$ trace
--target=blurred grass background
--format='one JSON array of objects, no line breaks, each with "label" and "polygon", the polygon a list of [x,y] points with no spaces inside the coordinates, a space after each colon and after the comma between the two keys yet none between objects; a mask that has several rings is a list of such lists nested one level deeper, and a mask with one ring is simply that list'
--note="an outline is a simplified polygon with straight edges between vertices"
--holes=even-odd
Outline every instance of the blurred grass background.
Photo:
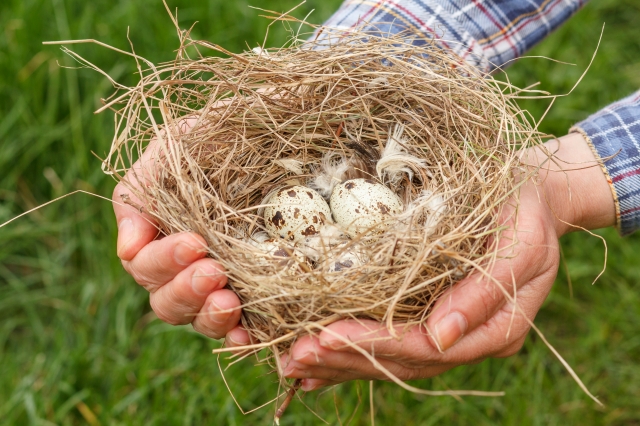
[{"label": "blurred grass background", "polygon": [[[159,322],[149,310],[147,296],[123,271],[115,254],[115,222],[108,202],[77,194],[0,229],[0,425],[127,425],[131,424],[222,425],[270,424],[271,408],[245,416],[237,409],[225,387],[210,349],[219,345],[183,327],[172,327]],[[601,269],[604,255],[602,242],[585,234],[572,234],[562,240],[566,260],[553,291],[535,322],[607,408],[599,408],[585,396],[541,341],[532,334],[519,355],[455,369],[437,378],[413,383],[424,388],[502,390],[506,397],[490,399],[468,397],[460,400],[412,395],[390,384],[374,384],[376,425],[472,424],[573,425],[640,425],[640,234],[621,239],[613,230],[604,230],[609,247],[608,271],[593,287],[591,283]],[[92,115],[101,98],[112,93],[108,82],[94,71],[62,68],[75,65],[56,47],[40,45],[45,40],[92,38],[128,50],[127,29],[137,53],[157,62],[171,59],[178,40],[160,0],[4,0],[0,12],[0,223],[28,209],[79,188],[109,197],[115,182],[102,174],[92,151],[103,155],[112,138],[112,115]],[[509,69],[509,78],[521,87],[541,80],[541,87],[559,95],[568,91],[588,64],[605,21],[604,39],[592,68],[573,94],[558,101],[541,127],[543,131],[561,135],[578,120],[640,87],[640,3],[636,0],[601,0],[591,3],[531,53],[578,64],[572,67],[538,59],[524,59]],[[183,29],[198,21],[193,34],[238,52],[261,41],[267,24],[249,4],[280,11],[293,7],[298,0],[206,1],[169,0],[171,7],[177,7]],[[304,402],[330,424],[369,424],[368,383],[351,383],[330,391],[305,395]],[[275,380],[248,360],[225,373],[237,398],[245,409],[254,408],[276,395]],[[122,83],[135,84],[134,63],[120,54],[85,44],[73,48]],[[320,23],[338,7],[340,0],[310,0],[294,13],[301,17],[314,8],[310,21]],[[322,424],[308,408],[294,402],[283,424]],[[282,45],[287,33],[279,25],[272,30],[269,45]],[[523,103],[538,118],[544,110],[546,101]]]}]

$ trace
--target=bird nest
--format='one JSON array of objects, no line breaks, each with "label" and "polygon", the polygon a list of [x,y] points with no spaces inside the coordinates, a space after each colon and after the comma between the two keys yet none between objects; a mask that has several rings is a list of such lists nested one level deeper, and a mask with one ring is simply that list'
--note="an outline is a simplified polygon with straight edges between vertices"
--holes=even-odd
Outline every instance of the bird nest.
[{"label": "bird nest", "polygon": [[[489,244],[500,232],[498,218],[501,207],[518,197],[513,171],[519,166],[517,150],[540,139],[514,101],[519,91],[509,84],[496,80],[431,43],[415,46],[403,34],[382,37],[355,31],[340,36],[340,41],[294,41],[283,48],[232,53],[214,44],[190,39],[184,32],[176,60],[140,71],[140,83],[131,89],[120,86],[106,106],[116,111],[116,136],[104,168],[126,184],[145,212],[157,219],[161,233],[196,232],[207,240],[209,256],[225,267],[229,286],[242,299],[242,323],[256,343],[249,348],[270,347],[277,351],[286,350],[297,337],[344,318],[372,319],[389,325],[397,321],[408,326],[425,322],[439,296],[465,276],[498,256],[495,244]],[[337,191],[349,192],[351,184],[371,189],[334,202]],[[345,204],[348,221],[337,221],[336,205]],[[305,211],[301,224],[291,223],[298,207]],[[214,49],[216,57],[199,53],[204,48]],[[388,198],[380,199],[374,192],[383,191]]]}]

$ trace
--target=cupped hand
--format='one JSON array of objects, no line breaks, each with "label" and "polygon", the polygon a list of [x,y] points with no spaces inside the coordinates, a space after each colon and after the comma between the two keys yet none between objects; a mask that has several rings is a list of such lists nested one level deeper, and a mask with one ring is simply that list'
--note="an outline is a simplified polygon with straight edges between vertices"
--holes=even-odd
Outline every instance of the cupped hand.
[{"label": "cupped hand", "polygon": [[[506,357],[515,354],[522,346],[535,316],[548,294],[556,276],[559,260],[558,237],[573,229],[568,223],[591,229],[613,225],[616,216],[610,189],[589,147],[580,135],[572,134],[561,139],[548,142],[545,147],[556,156],[556,161],[548,162],[542,148],[531,149],[523,155],[523,162],[532,165],[544,164],[538,182],[527,181],[521,188],[517,209],[513,206],[504,209],[500,221],[508,227],[497,242],[501,259],[488,267],[485,274],[476,271],[445,293],[425,324],[407,329],[400,323],[395,327],[399,339],[392,338],[384,325],[376,322],[347,320],[334,323],[317,335],[302,337],[281,360],[284,376],[302,379],[302,388],[306,391],[355,379],[390,379],[384,369],[399,379],[408,380],[432,377],[460,365],[477,363],[489,357]],[[376,366],[369,360],[373,355],[382,368]]]},{"label": "cupped hand", "polygon": [[[175,325],[191,323],[195,330],[205,335],[216,339],[226,336],[237,345],[247,344],[249,340],[247,333],[238,326],[241,313],[240,301],[234,292],[225,288],[227,281],[223,268],[212,259],[207,257],[207,245],[203,237],[194,233],[180,233],[164,237],[159,233],[155,219],[149,215],[141,212],[134,206],[144,205],[136,197],[131,188],[140,188],[154,174],[154,162],[157,161],[160,143],[154,139],[142,156],[114,189],[113,204],[118,227],[117,253],[126,271],[143,287],[150,293],[150,305],[160,320]],[[183,125],[183,130],[188,131],[192,123],[187,120]]]}]

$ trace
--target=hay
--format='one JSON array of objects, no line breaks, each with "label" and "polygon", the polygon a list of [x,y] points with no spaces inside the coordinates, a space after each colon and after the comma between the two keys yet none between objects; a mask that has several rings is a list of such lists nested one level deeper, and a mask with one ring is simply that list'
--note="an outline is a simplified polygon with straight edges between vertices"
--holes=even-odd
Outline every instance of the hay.
[{"label": "hay", "polygon": [[[183,31],[176,61],[140,70],[141,80],[135,88],[120,88],[106,105],[116,112],[116,137],[104,167],[121,180],[142,203],[139,207],[157,219],[163,235],[192,230],[207,239],[209,255],[226,268],[230,286],[243,302],[242,323],[256,343],[247,349],[269,347],[277,353],[286,350],[298,336],[312,332],[342,318],[367,318],[391,325],[395,321],[411,326],[424,323],[439,296],[474,269],[469,265],[487,264],[498,257],[496,246],[486,243],[501,230],[497,223],[498,212],[507,201],[517,199],[513,170],[519,166],[516,150],[540,141],[540,136],[514,101],[520,92],[507,83],[500,82],[430,43],[420,46],[410,45],[405,34],[384,37],[355,31],[340,35],[340,43],[292,41],[287,47],[272,50],[256,49],[236,55],[210,43],[190,39]],[[252,239],[266,227],[262,215],[269,193],[288,185],[320,185],[330,167],[343,169],[344,178],[362,176],[385,184],[401,198],[406,208],[384,229],[373,230],[336,247],[323,246],[324,253],[313,260],[264,256]],[[366,255],[365,264],[330,274],[326,263],[355,250]],[[223,57],[188,55],[204,47]],[[284,242],[289,254],[298,247]]]}]

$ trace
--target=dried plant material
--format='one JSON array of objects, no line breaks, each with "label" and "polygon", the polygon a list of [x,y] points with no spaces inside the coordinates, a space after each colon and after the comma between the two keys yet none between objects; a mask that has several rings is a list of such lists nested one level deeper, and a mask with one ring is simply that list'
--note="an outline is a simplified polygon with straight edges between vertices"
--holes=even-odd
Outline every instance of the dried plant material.
[{"label": "dried plant material", "polygon": [[284,159],[278,159],[273,162],[282,168],[295,174],[296,175],[300,175],[304,174],[303,165],[301,161],[293,158],[288,158]]},{"label": "dried plant material", "polygon": [[416,198],[398,218],[396,228],[398,232],[411,232],[412,229],[419,224],[423,227],[423,231],[427,237],[431,236],[437,229],[439,223],[447,211],[447,205],[442,194],[437,194],[430,190],[423,190],[421,194]]},{"label": "dried plant material", "polygon": [[381,181],[389,184],[393,187],[396,187],[404,174],[408,176],[409,181],[413,180],[414,170],[426,170],[427,161],[417,157],[408,153],[405,147],[409,142],[403,138],[404,128],[403,124],[396,124],[393,131],[389,137],[380,159],[376,165],[376,170],[378,177]]},{"label": "dried plant material", "polygon": [[[118,91],[107,105],[116,112],[116,135],[104,168],[117,175],[142,202],[145,211],[156,218],[164,235],[191,230],[206,238],[210,256],[226,268],[230,286],[243,302],[242,323],[256,343],[243,349],[254,350],[270,347],[275,354],[284,352],[298,336],[323,329],[330,323],[345,318],[367,318],[391,325],[395,321],[411,326],[424,323],[439,295],[472,271],[474,265],[484,265],[500,255],[486,241],[500,232],[496,214],[508,200],[518,199],[513,172],[519,165],[517,149],[539,143],[541,137],[514,101],[523,91],[485,74],[432,44],[410,45],[404,34],[382,37],[353,30],[331,45],[295,40],[286,48],[233,53],[211,43],[190,39],[187,31],[181,33],[182,43],[175,61],[140,70],[141,80],[136,87]],[[330,228],[284,247],[268,247],[266,255],[258,253],[267,229],[263,215],[271,195],[291,184],[293,178],[295,184],[313,188],[328,200],[335,186],[349,179],[369,179],[388,186],[401,201],[405,209],[384,229],[347,238],[343,229]],[[188,56],[193,47],[211,49],[224,57]],[[284,255],[271,256],[282,248]]]}]

